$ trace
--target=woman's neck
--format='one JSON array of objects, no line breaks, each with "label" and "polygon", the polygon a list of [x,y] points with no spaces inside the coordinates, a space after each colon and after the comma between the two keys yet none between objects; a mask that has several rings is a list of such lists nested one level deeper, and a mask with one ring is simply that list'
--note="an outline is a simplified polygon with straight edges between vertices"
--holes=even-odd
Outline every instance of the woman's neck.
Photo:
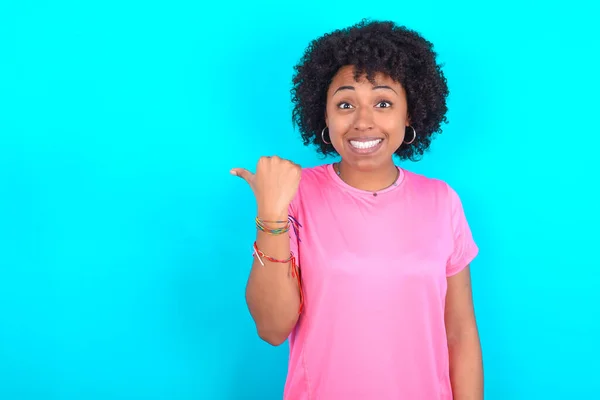
[{"label": "woman's neck", "polygon": [[338,176],[347,184],[357,189],[374,192],[382,190],[392,185],[397,181],[399,174],[399,170],[392,161],[384,167],[372,170],[366,171],[357,170],[349,166],[342,161],[334,164],[334,169]]}]

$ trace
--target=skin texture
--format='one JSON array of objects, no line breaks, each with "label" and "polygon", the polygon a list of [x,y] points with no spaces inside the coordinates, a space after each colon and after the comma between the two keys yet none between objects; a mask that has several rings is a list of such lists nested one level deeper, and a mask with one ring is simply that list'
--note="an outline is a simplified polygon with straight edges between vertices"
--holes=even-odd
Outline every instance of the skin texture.
[{"label": "skin texture", "polygon": [[[354,75],[354,66],[343,66],[335,76],[327,92],[327,102],[325,119],[329,133],[329,140],[342,159],[339,165],[340,176],[349,184],[360,189],[375,191],[391,185],[397,177],[397,170],[392,159],[393,155],[403,142],[408,121],[406,96],[403,87],[388,76],[378,72],[371,83],[363,74],[357,81]],[[376,153],[367,155],[357,154],[351,149],[350,139],[364,139],[367,138],[383,138],[382,146]]]}]

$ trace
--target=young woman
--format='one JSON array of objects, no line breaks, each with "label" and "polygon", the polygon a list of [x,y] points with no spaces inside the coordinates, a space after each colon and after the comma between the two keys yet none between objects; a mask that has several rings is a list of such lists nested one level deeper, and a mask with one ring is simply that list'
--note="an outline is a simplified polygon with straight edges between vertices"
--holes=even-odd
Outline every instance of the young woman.
[{"label": "young woman", "polygon": [[415,32],[390,22],[365,22],[330,33],[312,42],[297,67],[293,82],[294,119],[306,145],[314,145],[322,155],[340,155],[341,161],[303,170],[293,162],[276,157],[261,157],[254,173],[238,167],[231,172],[249,183],[257,199],[255,257],[247,287],[247,302],[261,339],[277,346],[289,338],[290,358],[284,398],[291,400],[325,399],[356,400],[478,400],[483,398],[482,357],[472,301],[469,265],[478,252],[457,194],[448,184],[396,167],[393,158],[414,159],[422,155],[446,119],[448,88],[431,43]]}]

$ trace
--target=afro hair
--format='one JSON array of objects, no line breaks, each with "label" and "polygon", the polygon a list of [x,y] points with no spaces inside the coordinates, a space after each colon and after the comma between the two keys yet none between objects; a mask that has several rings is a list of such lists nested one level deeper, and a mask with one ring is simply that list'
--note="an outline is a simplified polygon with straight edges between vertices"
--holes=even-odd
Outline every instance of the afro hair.
[{"label": "afro hair", "polygon": [[[442,132],[441,123],[447,123],[446,114],[447,110],[446,99],[449,93],[446,80],[440,65],[436,61],[436,54],[431,43],[414,31],[389,21],[372,21],[364,20],[355,25],[329,33],[311,42],[299,62],[294,68],[292,100],[294,106],[292,115],[293,121],[300,131],[304,145],[315,145],[318,152],[325,156],[338,154],[333,146],[321,139],[321,132],[325,126],[326,95],[329,85],[339,69],[345,66],[354,66],[356,80],[365,75],[372,83],[375,73],[383,73],[402,85],[406,93],[410,124],[416,130],[416,138],[411,144],[402,144],[395,153],[401,160],[417,160],[429,148],[433,134]],[[412,131],[406,133],[411,137]]]}]

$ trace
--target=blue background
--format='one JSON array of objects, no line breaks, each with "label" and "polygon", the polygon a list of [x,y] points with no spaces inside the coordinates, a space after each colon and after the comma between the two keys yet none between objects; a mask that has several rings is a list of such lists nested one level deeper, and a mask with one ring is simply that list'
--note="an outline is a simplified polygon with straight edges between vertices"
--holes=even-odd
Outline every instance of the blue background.
[{"label": "blue background", "polygon": [[277,154],[309,167],[323,162],[312,149],[303,147],[291,124],[290,82],[293,67],[312,38],[368,17],[390,19],[418,30],[435,44],[451,87],[449,123],[421,162],[402,164],[407,169],[446,180],[459,192],[481,254],[473,264],[474,294],[485,359],[486,399],[600,399],[597,383],[600,336],[598,170],[598,8],[589,1],[550,2],[508,1],[490,3],[445,1],[374,3],[355,2],[253,3],[234,1],[203,5],[190,1],[115,2],[37,1],[3,2],[0,6],[0,400],[190,399],[280,399],[286,374],[287,344],[276,349],[258,340],[243,298],[250,263],[255,203],[249,187],[228,172],[231,167],[253,168],[259,156]]}]

